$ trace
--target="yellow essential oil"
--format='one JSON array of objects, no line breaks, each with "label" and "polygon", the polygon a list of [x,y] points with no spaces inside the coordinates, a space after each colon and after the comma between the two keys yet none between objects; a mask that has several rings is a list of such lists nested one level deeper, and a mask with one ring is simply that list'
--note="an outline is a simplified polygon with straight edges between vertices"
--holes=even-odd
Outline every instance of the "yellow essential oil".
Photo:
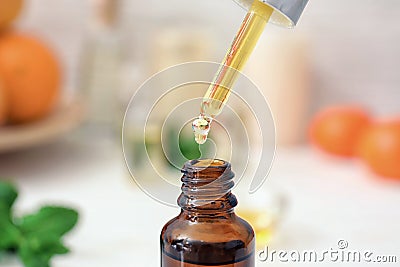
[{"label": "yellow essential oil", "polygon": [[265,26],[274,10],[273,8],[257,0],[255,0],[241,25],[229,50],[224,59],[222,64],[215,77],[213,82],[209,87],[204,97],[201,106],[200,115],[198,119],[194,120],[192,124],[196,142],[202,144],[206,141],[212,119],[220,113],[228,99],[231,89],[237,78],[239,73],[243,68],[254,48]]},{"label": "yellow essential oil", "polygon": [[269,213],[265,210],[249,209],[239,209],[237,213],[242,218],[249,222],[252,226],[255,232],[256,238],[256,245],[257,249],[261,249],[270,242],[272,236],[275,230],[275,224],[277,219],[276,215]]}]

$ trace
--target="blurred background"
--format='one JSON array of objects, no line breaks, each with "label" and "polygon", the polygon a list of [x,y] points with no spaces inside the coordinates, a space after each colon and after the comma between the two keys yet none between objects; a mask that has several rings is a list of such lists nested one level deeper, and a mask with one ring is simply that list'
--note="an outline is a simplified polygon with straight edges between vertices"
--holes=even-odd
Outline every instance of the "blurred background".
[{"label": "blurred background", "polygon": [[[155,266],[159,265],[158,236],[163,224],[178,213],[178,209],[165,206],[151,199],[136,186],[125,165],[121,145],[121,130],[123,117],[130,98],[147,78],[169,66],[190,61],[221,61],[247,11],[231,0],[177,1],[79,0],[2,0],[0,7],[0,178],[15,183],[21,191],[16,207],[17,213],[34,210],[44,203],[58,203],[76,207],[81,215],[77,228],[65,239],[73,251],[69,255],[55,258],[52,266],[121,266],[129,261],[136,266]],[[352,249],[368,249],[382,255],[399,255],[400,240],[399,224],[400,132],[399,126],[380,126],[380,120],[400,118],[400,53],[399,0],[378,1],[362,0],[310,1],[296,28],[290,31],[273,25],[267,26],[244,72],[260,89],[268,101],[275,119],[277,146],[276,157],[268,180],[252,198],[245,192],[238,192],[241,213],[250,221],[259,233],[259,248],[269,243],[275,249],[306,249],[325,250],[336,245],[339,239],[346,239]],[[188,158],[198,158],[199,152],[189,129],[180,133],[180,150]],[[154,139],[146,140],[146,145],[157,157],[160,125],[154,125]],[[135,154],[135,135],[127,136],[135,161],[128,164],[139,166],[145,155]],[[178,179],[179,171],[172,172],[166,159],[160,154],[157,161]],[[22,266],[16,259],[8,258],[0,260],[0,266]],[[360,132],[361,126],[376,129],[364,139]],[[359,138],[364,153],[357,157],[354,147]],[[377,138],[382,128],[388,138]],[[217,127],[213,134],[217,140],[220,133]],[[176,129],[166,129],[173,135],[177,135]],[[149,184],[157,182],[149,176]],[[387,146],[376,144],[389,141]]]}]

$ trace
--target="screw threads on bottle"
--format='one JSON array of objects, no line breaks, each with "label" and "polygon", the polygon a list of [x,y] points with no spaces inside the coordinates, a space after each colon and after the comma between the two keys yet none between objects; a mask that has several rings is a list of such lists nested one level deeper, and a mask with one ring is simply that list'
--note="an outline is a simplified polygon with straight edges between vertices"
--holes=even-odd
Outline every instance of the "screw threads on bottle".
[{"label": "screw threads on bottle", "polygon": [[237,204],[236,197],[230,192],[234,185],[233,179],[235,174],[231,171],[231,164],[225,161],[221,160],[202,159],[189,161],[185,164],[182,170],[183,175],[181,179],[182,183],[182,192],[178,200],[178,205],[183,209],[189,211],[205,212],[209,211],[214,212],[226,212],[232,210]]}]

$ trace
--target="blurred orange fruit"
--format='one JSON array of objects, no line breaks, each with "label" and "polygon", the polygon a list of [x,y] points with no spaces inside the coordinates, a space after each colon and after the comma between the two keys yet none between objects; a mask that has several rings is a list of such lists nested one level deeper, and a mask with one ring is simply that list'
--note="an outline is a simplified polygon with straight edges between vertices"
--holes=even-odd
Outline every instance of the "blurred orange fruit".
[{"label": "blurred orange fruit", "polygon": [[365,132],[360,140],[358,148],[358,153],[360,157],[376,174],[387,177],[400,178],[400,119],[390,121],[378,122],[371,125]]},{"label": "blurred orange fruit", "polygon": [[8,107],[8,120],[13,123],[29,122],[35,120],[44,116],[50,112],[56,103],[59,94],[60,80],[61,75],[59,65],[55,57],[48,47],[35,38],[20,34],[10,33],[5,33],[0,36],[0,76],[3,81]]},{"label": "blurred orange fruit", "polygon": [[332,107],[323,110],[316,115],[312,121],[309,130],[309,135],[311,142],[321,149],[329,153],[341,156],[350,157],[355,155],[357,144],[361,134],[370,123],[370,118],[367,112],[362,108],[354,106],[338,106]]},{"label": "blurred orange fruit", "polygon": [[7,118],[7,109],[5,95],[5,91],[3,86],[0,80],[0,125],[4,124],[6,122]]},{"label": "blurred orange fruit", "polygon": [[14,19],[18,16],[21,10],[23,4],[23,0],[0,0],[0,29],[2,29],[10,25]]}]

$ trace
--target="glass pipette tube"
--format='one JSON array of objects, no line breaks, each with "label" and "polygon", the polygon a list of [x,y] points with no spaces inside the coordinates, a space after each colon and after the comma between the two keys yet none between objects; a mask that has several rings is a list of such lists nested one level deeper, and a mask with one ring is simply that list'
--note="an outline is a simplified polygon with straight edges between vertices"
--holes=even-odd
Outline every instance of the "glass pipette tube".
[{"label": "glass pipette tube", "polygon": [[252,52],[268,21],[273,12],[273,8],[257,0],[255,0],[252,4],[250,9],[243,21],[240,28],[217,73],[204,96],[201,104],[200,115],[192,124],[196,142],[200,144],[205,143],[210,127],[212,121],[222,110],[229,97],[231,89]]}]

